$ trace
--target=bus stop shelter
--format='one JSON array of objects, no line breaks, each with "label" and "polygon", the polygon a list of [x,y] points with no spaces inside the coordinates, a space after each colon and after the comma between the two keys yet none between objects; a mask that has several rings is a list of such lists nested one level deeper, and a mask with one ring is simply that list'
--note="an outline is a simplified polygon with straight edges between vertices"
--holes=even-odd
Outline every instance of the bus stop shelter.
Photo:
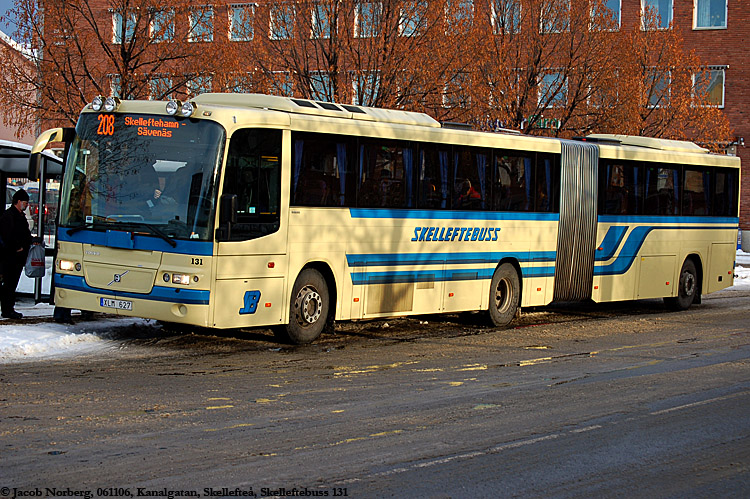
[{"label": "bus stop shelter", "polygon": [[[29,159],[32,147],[26,144],[10,141],[0,140],[0,198],[7,199],[3,209],[7,208],[10,197],[8,193],[10,179],[26,179],[28,174]],[[63,160],[50,151],[45,151],[42,156],[42,170],[45,174],[46,179],[59,178],[63,169]],[[47,201],[45,179],[41,179],[38,185],[39,193],[38,205],[40,208],[37,222],[31,234],[42,237],[45,224],[45,212],[44,207]],[[34,296],[37,301],[41,300],[42,290],[42,278],[37,278],[34,287]],[[55,241],[47,248],[47,254],[51,256],[54,252]],[[55,208],[54,213],[58,213]]]}]

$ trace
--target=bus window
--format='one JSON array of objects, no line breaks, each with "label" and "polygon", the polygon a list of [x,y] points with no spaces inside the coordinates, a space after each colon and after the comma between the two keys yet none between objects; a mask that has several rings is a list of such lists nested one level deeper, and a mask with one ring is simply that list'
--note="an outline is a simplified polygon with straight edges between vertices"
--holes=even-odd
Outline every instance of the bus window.
[{"label": "bus window", "polygon": [[355,206],[355,180],[353,167],[356,163],[354,140],[346,136],[306,133],[294,133],[293,138],[293,171],[291,204],[302,206]]},{"label": "bus window", "polygon": [[360,172],[359,207],[405,208],[414,206],[413,186],[414,154],[410,144],[402,142],[386,140],[368,140],[360,142]]},{"label": "bus window", "polygon": [[494,179],[495,183],[493,192],[494,210],[499,211],[531,211],[533,207],[531,192],[534,163],[533,155],[521,155],[516,152],[496,152],[495,158]]},{"label": "bus window", "polygon": [[445,209],[450,207],[449,198],[450,190],[449,168],[450,146],[442,147],[430,144],[425,144],[420,147],[418,164],[419,180],[419,191],[418,208]]},{"label": "bus window", "polygon": [[710,185],[711,172],[707,170],[685,169],[684,176],[683,203],[682,210],[682,214],[686,216],[691,215],[709,215],[709,209],[711,205],[710,195],[712,191]]},{"label": "bus window", "polygon": [[231,227],[231,240],[242,240],[255,238],[278,231],[279,225],[279,205],[281,146],[281,131],[275,130],[242,129],[234,133],[230,142],[224,181],[224,194],[237,194],[237,223]]},{"label": "bus window", "polygon": [[599,171],[599,210],[601,214],[618,215],[625,215],[640,214],[642,210],[641,180],[643,176],[642,169],[639,163],[618,161],[601,163]]},{"label": "bus window", "polygon": [[671,167],[666,167],[651,164],[653,165],[646,165],[645,172],[645,185],[644,214],[649,215],[679,215],[680,201],[680,172],[679,168]]},{"label": "bus window", "polygon": [[475,148],[455,148],[454,153],[454,209],[467,210],[478,210],[485,209],[489,184],[488,177],[489,151]]},{"label": "bus window", "polygon": [[736,195],[738,179],[737,171],[724,168],[717,168],[715,174],[714,191],[715,195],[713,196],[714,206],[712,215],[717,216],[727,216],[736,217],[738,212],[737,199]]},{"label": "bus window", "polygon": [[558,165],[556,164],[554,156],[546,154],[537,154],[537,160],[535,180],[536,184],[534,201],[536,212],[558,212],[556,191],[558,191]]}]

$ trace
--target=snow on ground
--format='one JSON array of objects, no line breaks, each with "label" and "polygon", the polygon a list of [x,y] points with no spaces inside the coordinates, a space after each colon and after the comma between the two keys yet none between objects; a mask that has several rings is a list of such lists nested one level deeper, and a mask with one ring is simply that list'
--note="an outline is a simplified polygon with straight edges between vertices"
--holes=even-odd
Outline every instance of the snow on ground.
[{"label": "snow on ground", "polygon": [[[20,322],[6,323],[0,322],[0,364],[13,362],[65,357],[87,354],[118,348],[121,342],[107,339],[107,332],[113,328],[134,324],[147,324],[147,320],[135,318],[115,318],[86,322],[80,322],[73,325],[58,324],[52,321],[33,324],[24,324]],[[16,306],[27,317],[32,315],[26,313],[30,308],[39,309],[38,305],[34,307]],[[53,308],[48,305],[49,311],[47,316],[51,318]]]},{"label": "snow on ground", "polygon": [[[33,324],[26,324],[16,321],[9,323],[4,319],[0,319],[0,364],[5,363],[80,355],[117,348],[120,343],[106,338],[107,331],[113,327],[131,324],[147,324],[146,320],[131,318],[122,318],[83,322],[72,325],[57,324],[51,321]],[[734,285],[731,289],[750,289],[750,253],[737,250]],[[33,304],[33,300],[26,297],[21,300],[16,309],[28,317],[52,317],[53,307],[47,304]],[[27,293],[33,292],[33,281],[24,277],[19,286],[19,291]],[[48,293],[49,282],[43,292]],[[51,271],[48,265],[48,276]]]}]

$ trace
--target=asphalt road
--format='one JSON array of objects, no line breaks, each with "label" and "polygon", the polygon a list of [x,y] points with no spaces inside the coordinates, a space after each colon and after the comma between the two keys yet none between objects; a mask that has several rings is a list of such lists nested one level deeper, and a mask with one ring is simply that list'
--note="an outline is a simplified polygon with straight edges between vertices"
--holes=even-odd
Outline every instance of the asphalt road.
[{"label": "asphalt road", "polygon": [[305,348],[277,345],[268,331],[196,332],[176,334],[158,326],[109,331],[118,346],[107,352],[80,358],[0,366],[0,496],[71,497],[75,494],[108,497],[178,496],[182,493],[224,497],[253,496],[446,497],[547,496],[748,497],[750,489],[750,291],[727,291],[705,297],[702,305],[680,313],[666,312],[659,301],[567,307],[526,313],[513,329],[498,330],[483,326],[475,314],[342,324],[335,334]]}]

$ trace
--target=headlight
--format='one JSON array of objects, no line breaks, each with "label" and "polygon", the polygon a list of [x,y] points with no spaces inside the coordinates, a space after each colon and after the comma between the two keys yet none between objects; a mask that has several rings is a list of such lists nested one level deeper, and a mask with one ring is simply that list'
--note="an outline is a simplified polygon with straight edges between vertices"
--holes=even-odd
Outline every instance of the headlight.
[{"label": "headlight", "polygon": [[101,110],[104,102],[103,98],[100,96],[96,96],[92,101],[91,106],[93,110],[97,112]]},{"label": "headlight", "polygon": [[184,274],[173,274],[172,277],[172,283],[174,284],[189,285],[190,281],[190,275]]},{"label": "headlight", "polygon": [[183,117],[188,117],[192,115],[195,110],[195,104],[190,102],[186,102],[181,106],[180,113]]},{"label": "headlight", "polygon": [[115,97],[109,97],[105,99],[103,106],[105,112],[112,112],[116,110],[120,103],[119,99]]},{"label": "headlight", "polygon": [[171,100],[173,101],[169,101],[166,105],[166,110],[167,114],[174,116],[180,109],[183,105],[179,102],[181,101]]},{"label": "headlight", "polygon": [[72,270],[81,271],[81,264],[79,263],[67,260],[59,260],[58,265],[59,269],[65,271],[74,271]]}]

